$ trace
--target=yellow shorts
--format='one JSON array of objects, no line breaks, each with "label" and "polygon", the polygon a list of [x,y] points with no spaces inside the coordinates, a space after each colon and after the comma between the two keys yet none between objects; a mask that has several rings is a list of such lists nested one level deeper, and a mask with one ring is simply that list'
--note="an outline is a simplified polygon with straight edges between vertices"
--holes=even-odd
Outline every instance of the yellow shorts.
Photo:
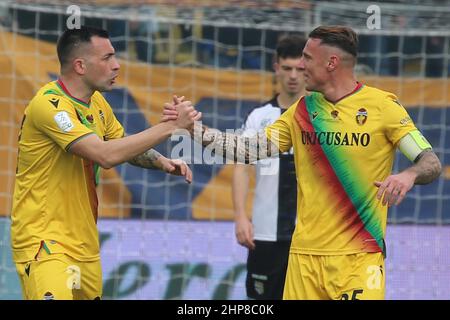
[{"label": "yellow shorts", "polygon": [[384,258],[382,253],[362,253],[346,255],[327,256],[323,255],[313,255],[290,253],[289,258],[288,267],[283,296],[283,300],[383,300],[385,296],[385,279]]},{"label": "yellow shorts", "polygon": [[101,299],[102,293],[102,276],[100,260],[91,262],[82,262],[75,260],[63,253],[55,253],[49,254],[44,250],[40,250],[36,260],[31,261],[24,263],[16,263],[16,267],[20,280],[22,288],[23,298],[27,300],[84,300]]}]

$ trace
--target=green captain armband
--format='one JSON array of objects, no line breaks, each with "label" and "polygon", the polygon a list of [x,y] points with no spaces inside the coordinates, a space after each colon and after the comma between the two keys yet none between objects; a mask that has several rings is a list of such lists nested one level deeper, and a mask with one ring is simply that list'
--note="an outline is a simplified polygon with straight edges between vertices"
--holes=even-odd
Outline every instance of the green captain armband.
[{"label": "green captain armband", "polygon": [[410,161],[414,162],[419,154],[423,151],[428,149],[432,149],[431,145],[421,133],[419,130],[415,130],[410,132],[401,139],[399,145],[400,150]]}]

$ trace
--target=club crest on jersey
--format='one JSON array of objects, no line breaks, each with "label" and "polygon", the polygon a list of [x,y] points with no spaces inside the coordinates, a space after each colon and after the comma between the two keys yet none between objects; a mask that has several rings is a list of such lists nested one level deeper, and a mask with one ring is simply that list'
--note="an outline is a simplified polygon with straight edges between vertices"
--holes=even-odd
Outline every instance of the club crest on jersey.
[{"label": "club crest on jersey", "polygon": [[334,111],[331,111],[331,115],[333,119],[337,119],[339,114],[340,113],[336,110],[332,110]]},{"label": "club crest on jersey", "polygon": [[87,115],[86,118],[91,124],[95,121],[94,120],[92,113],[91,115]]},{"label": "club crest on jersey", "polygon": [[365,124],[367,120],[368,114],[367,110],[364,108],[360,108],[357,113],[356,116],[356,120],[357,124],[362,126],[363,125]]}]

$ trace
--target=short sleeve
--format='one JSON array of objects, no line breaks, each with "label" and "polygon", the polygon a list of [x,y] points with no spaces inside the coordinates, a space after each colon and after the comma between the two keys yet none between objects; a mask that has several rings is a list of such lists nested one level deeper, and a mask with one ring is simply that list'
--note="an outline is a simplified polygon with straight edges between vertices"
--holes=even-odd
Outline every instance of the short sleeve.
[{"label": "short sleeve", "polygon": [[75,109],[70,102],[60,96],[51,94],[36,98],[32,103],[30,110],[30,116],[36,129],[40,131],[46,135],[63,149],[67,151],[74,142],[87,135],[95,133],[94,132],[82,124],[78,118]]},{"label": "short sleeve", "polygon": [[106,127],[105,138],[108,140],[116,139],[124,137],[125,132],[123,127],[117,119],[112,111],[111,107],[109,106],[108,105],[109,115],[105,117],[107,118],[105,119]]},{"label": "short sleeve", "polygon": [[386,135],[389,141],[391,141],[395,147],[403,137],[410,132],[417,129],[409,115],[404,107],[400,103],[395,95],[391,94],[386,96],[384,100],[382,113],[384,129]]},{"label": "short sleeve", "polygon": [[124,137],[125,133],[124,129],[120,122],[119,122],[114,114],[112,109],[111,107],[104,97],[99,93],[98,94],[102,96],[101,97],[103,104],[104,107],[102,108],[104,113],[105,119],[105,133],[104,137],[108,140],[116,139]]},{"label": "short sleeve", "polygon": [[291,129],[293,125],[294,112],[297,106],[298,100],[272,124],[264,129],[267,137],[278,147],[281,152],[286,152],[290,150],[292,146],[292,140]]}]

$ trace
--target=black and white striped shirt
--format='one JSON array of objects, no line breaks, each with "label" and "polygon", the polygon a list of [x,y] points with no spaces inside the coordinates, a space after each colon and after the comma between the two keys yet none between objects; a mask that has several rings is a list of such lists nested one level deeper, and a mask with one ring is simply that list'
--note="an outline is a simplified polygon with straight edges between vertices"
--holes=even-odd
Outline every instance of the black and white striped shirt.
[{"label": "black and white striped shirt", "polygon": [[[256,167],[256,180],[255,193],[253,205],[253,216],[252,220],[254,227],[254,239],[262,241],[281,241],[290,240],[295,227],[297,196],[297,183],[296,178],[293,152],[291,151],[280,155],[279,158],[275,158],[260,160],[255,163]],[[249,136],[263,129],[277,120],[285,110],[280,108],[277,101],[277,95],[273,99],[254,109],[249,114],[244,125],[244,135]]]}]

